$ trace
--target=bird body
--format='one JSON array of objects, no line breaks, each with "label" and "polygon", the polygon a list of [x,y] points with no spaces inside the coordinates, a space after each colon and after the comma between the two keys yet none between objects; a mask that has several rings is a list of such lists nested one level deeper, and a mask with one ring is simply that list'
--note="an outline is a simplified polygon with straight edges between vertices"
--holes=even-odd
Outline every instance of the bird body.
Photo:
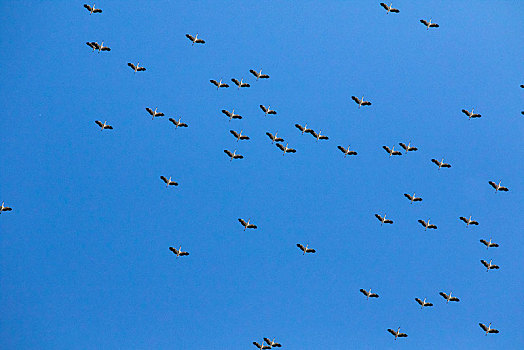
[{"label": "bird body", "polygon": [[100,121],[96,120],[95,122],[101,129],[101,131],[105,129],[113,129],[113,127],[112,126],[107,124],[106,121],[103,123]]},{"label": "bird body", "polygon": [[171,177],[168,179],[164,176],[160,176],[161,179],[166,183],[166,187],[173,186],[178,186],[178,184],[177,182],[173,181]]},{"label": "bird body", "polygon": [[340,151],[344,153],[344,157],[346,157],[348,155],[357,155],[357,152],[355,151],[350,151],[350,147],[349,144],[347,148],[345,148],[342,146],[337,146],[337,147]]},{"label": "bird body", "polygon": [[305,247],[301,244],[296,244],[296,245],[299,249],[303,251],[303,255],[305,255],[307,253],[316,253],[316,250],[311,248],[310,247],[309,249],[307,244]]},{"label": "bird body", "polygon": [[181,246],[177,249],[173,247],[169,247],[169,250],[173,252],[176,256],[178,258],[180,256],[185,256],[189,255],[189,253],[181,250]]}]

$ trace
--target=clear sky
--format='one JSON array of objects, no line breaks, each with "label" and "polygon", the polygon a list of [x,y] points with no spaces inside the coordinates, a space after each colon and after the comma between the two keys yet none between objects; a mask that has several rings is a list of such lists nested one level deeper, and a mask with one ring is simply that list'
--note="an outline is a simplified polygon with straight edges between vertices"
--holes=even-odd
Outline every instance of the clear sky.
[{"label": "clear sky", "polygon": [[[274,337],[288,349],[515,349],[524,347],[524,256],[523,252],[524,168],[524,88],[523,1],[394,1],[401,13],[387,15],[377,1],[96,1],[104,13],[89,15],[81,1],[0,1],[0,44],[0,199],[14,210],[0,215],[0,349],[255,349],[251,342]],[[411,141],[420,150],[389,159],[382,146]],[[245,78],[252,87],[215,90],[208,79]],[[298,153],[283,156],[264,134],[268,131],[283,137]],[[294,123],[306,124],[330,138],[317,142],[309,135],[301,135]],[[92,53],[86,41],[104,41],[112,52]],[[485,337],[477,323],[492,323],[501,333]],[[251,218],[259,229],[244,232],[237,218]],[[447,304],[437,293],[453,291],[462,301]],[[374,104],[359,110],[350,95],[363,96]],[[385,329],[399,327],[410,336],[396,341]],[[229,122],[220,109],[234,109],[245,118]],[[243,130],[252,140],[236,143],[229,130]],[[177,130],[166,118],[180,116],[190,127]],[[425,232],[416,220],[429,218],[439,229]],[[501,269],[487,273],[479,259],[492,259]],[[167,248],[180,245],[191,255],[177,259]],[[295,243],[310,244],[318,253],[302,256]],[[429,159],[444,157],[453,167],[439,170]],[[487,181],[501,181],[511,191],[495,193]],[[144,107],[158,107],[167,117],[151,119]],[[230,162],[222,150],[237,150],[246,158]],[[367,301],[358,289],[372,288],[381,298]],[[349,145],[359,156],[344,158],[337,145]],[[248,69],[262,69],[271,79],[256,81]],[[373,214],[386,213],[395,224],[381,226]],[[478,240],[492,237],[501,247],[487,250]],[[457,218],[472,215],[481,225],[469,228]],[[185,34],[199,34],[207,43],[192,46]],[[134,74],[126,64],[139,61],[148,71]],[[483,118],[468,121],[462,108],[477,110]],[[424,201],[412,205],[402,194],[416,192]],[[265,117],[258,104],[271,105],[279,114]],[[167,188],[158,176],[171,176],[181,185]],[[414,298],[426,298],[436,306],[421,310]],[[441,28],[426,30],[420,20],[432,18]],[[94,120],[108,121],[115,129],[101,132]]]}]

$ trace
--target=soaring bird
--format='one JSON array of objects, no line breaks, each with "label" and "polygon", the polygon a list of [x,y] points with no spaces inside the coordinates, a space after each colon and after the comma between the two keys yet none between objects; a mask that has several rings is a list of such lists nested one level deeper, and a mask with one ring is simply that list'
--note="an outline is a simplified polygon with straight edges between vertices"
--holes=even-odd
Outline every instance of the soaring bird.
[{"label": "soaring bird", "polygon": [[421,309],[425,307],[430,307],[434,305],[432,303],[426,302],[426,298],[423,299],[425,300],[418,299],[420,298],[415,298],[416,302],[420,305],[421,305]]},{"label": "soaring bird", "polygon": [[0,207],[0,214],[5,211],[12,211],[12,208],[5,206],[4,205],[5,201],[4,203],[3,201]]},{"label": "soaring bird", "polygon": [[399,151],[395,151],[394,148],[394,147],[391,149],[387,146],[383,146],[382,148],[388,153],[390,157],[393,155],[401,155],[403,154]]},{"label": "soaring bird", "polygon": [[181,127],[187,127],[189,126],[185,123],[181,122],[181,118],[180,118],[177,120],[176,120],[173,118],[169,118],[169,121],[173,123],[176,127],[176,128]]},{"label": "soaring bird", "polygon": [[283,156],[287,153],[295,153],[296,151],[295,149],[291,148],[288,147],[288,144],[286,144],[286,146],[281,145],[283,144],[277,143],[276,142],[276,146],[283,151]]},{"label": "soaring bird", "polygon": [[321,129],[317,134],[314,130],[310,129],[309,133],[314,137],[315,137],[317,141],[320,140],[328,140],[328,137],[324,135],[321,134]]},{"label": "soaring bird", "polygon": [[314,253],[317,251],[314,249],[310,248],[309,249],[307,244],[305,247],[301,244],[296,244],[296,245],[299,249],[303,251],[303,255],[305,255],[307,253]]},{"label": "soaring bird", "polygon": [[231,80],[236,86],[237,84],[238,89],[240,89],[242,87],[250,87],[250,84],[246,83],[243,83],[243,79],[242,78],[239,82],[236,78],[232,78]]},{"label": "soaring bird", "polygon": [[148,107],[144,109],[152,116],[152,120],[156,117],[160,117],[164,116],[164,113],[158,112],[156,107],[154,111],[150,108]]},{"label": "soaring bird", "polygon": [[139,71],[144,71],[147,69],[144,67],[140,67],[139,65],[139,61],[136,66],[132,63],[128,63],[128,66],[132,68],[130,69],[133,69],[135,73]]},{"label": "soaring bird", "polygon": [[411,203],[419,201],[422,201],[422,198],[418,197],[415,196],[415,193],[412,195],[405,193],[404,196],[409,199]]},{"label": "soaring bird", "polygon": [[230,131],[230,132],[237,140],[238,143],[238,140],[249,140],[250,138],[248,136],[242,135],[242,132],[243,130],[240,131],[240,133],[235,132],[237,131],[231,130]]},{"label": "soaring bird", "polygon": [[451,291],[449,295],[444,292],[440,292],[439,294],[445,299],[446,299],[446,303],[450,303],[448,302],[451,301],[459,302],[460,300],[459,298],[455,297],[452,296],[452,292]]},{"label": "soaring bird", "polygon": [[431,159],[431,161],[439,167],[439,171],[440,169],[441,168],[451,168],[451,165],[447,163],[444,163],[444,159],[443,157],[441,161],[439,161],[435,159]]},{"label": "soaring bird", "polygon": [[370,106],[371,104],[371,102],[367,101],[364,100],[364,96],[363,95],[361,99],[357,98],[359,97],[354,96],[350,97],[358,104],[359,108],[362,106]]},{"label": "soaring bird", "polygon": [[161,180],[165,182],[166,183],[166,187],[173,186],[178,186],[178,183],[170,179],[172,179],[171,176],[168,180],[165,176],[160,176]]},{"label": "soaring bird", "polygon": [[232,161],[234,159],[242,159],[243,157],[242,155],[238,154],[236,154],[236,150],[232,153],[228,150],[224,150],[224,154],[225,153],[230,157],[230,161]]},{"label": "soaring bird", "polygon": [[365,295],[367,300],[370,298],[378,298],[379,296],[378,294],[374,293],[373,294],[370,288],[369,291],[367,291],[364,289],[360,289],[360,292],[364,294]]},{"label": "soaring bird", "polygon": [[468,119],[475,118],[480,118],[482,114],[474,113],[474,109],[471,110],[471,112],[465,109],[462,109],[462,112],[468,116]]},{"label": "soaring bird", "polygon": [[222,112],[223,113],[229,118],[229,122],[230,121],[233,119],[242,119],[242,116],[237,114],[235,114],[235,110],[233,108],[232,112],[226,111],[228,110],[223,109]]},{"label": "soaring bird", "polygon": [[478,225],[480,224],[476,221],[471,219],[471,215],[469,218],[464,218],[466,217],[461,216],[459,219],[466,223],[467,227],[470,225]]},{"label": "soaring bird", "polygon": [[173,247],[169,247],[169,250],[173,252],[177,257],[178,258],[180,256],[185,256],[189,255],[189,253],[181,250],[181,246],[177,249]]},{"label": "soaring bird", "polygon": [[492,242],[492,239],[490,238],[489,242],[483,239],[480,240],[480,242],[486,246],[486,249],[489,249],[491,247],[499,247],[499,244]]},{"label": "soaring bird", "polygon": [[269,348],[274,347],[280,347],[283,346],[279,343],[276,343],[275,340],[277,338],[272,339],[274,340],[267,339],[269,338],[264,338],[264,341],[271,347]]},{"label": "soaring bird", "polygon": [[496,192],[500,191],[504,191],[505,192],[509,191],[508,188],[500,185],[501,183],[501,181],[497,184],[492,181],[487,182],[496,190]]},{"label": "soaring bird", "polygon": [[430,229],[437,229],[437,226],[433,224],[430,224],[430,220],[426,221],[419,219],[418,221],[421,225],[425,227],[425,230]]},{"label": "soaring bird", "polygon": [[274,134],[274,135],[269,132],[266,132],[266,135],[272,140],[272,144],[274,142],[282,142],[285,140],[282,138],[277,137],[278,132]]},{"label": "soaring bird", "polygon": [[398,327],[397,331],[395,331],[392,329],[388,329],[388,333],[389,331],[391,334],[395,336],[395,341],[398,338],[403,337],[407,337],[408,335],[404,333],[401,333],[400,331],[400,327]]},{"label": "soaring bird", "polygon": [[421,19],[420,22],[426,26],[427,30],[431,27],[432,28],[437,28],[440,26],[436,23],[432,23],[432,21],[430,18],[429,22],[423,19]]},{"label": "soaring bird", "polygon": [[110,125],[106,124],[106,120],[103,124],[101,121],[96,120],[95,122],[101,129],[101,131],[105,129],[112,129],[114,128]]},{"label": "soaring bird", "polygon": [[205,42],[204,40],[200,39],[198,39],[198,33],[193,37],[192,35],[188,34],[186,34],[186,36],[192,43],[192,47],[195,43],[199,43],[204,44]]},{"label": "soaring bird", "polygon": [[492,264],[492,260],[489,261],[489,263],[484,260],[480,260],[483,265],[487,268],[487,272],[492,269],[499,269],[499,266],[494,264]]},{"label": "soaring bird", "polygon": [[419,149],[416,147],[412,147],[409,142],[407,146],[403,143],[399,143],[400,146],[407,152],[413,151],[417,151]]},{"label": "soaring bird", "polygon": [[393,221],[389,219],[386,219],[386,215],[385,214],[382,218],[382,216],[378,214],[375,214],[375,216],[381,223],[381,227],[384,223],[388,224],[393,224]]},{"label": "soaring bird", "polygon": [[303,135],[305,133],[309,133],[313,130],[312,129],[308,129],[307,127],[307,123],[306,122],[305,126],[301,126],[300,124],[295,124],[295,127],[299,129]]},{"label": "soaring bird", "polygon": [[85,8],[91,13],[89,14],[96,13],[102,13],[102,10],[101,9],[97,9],[94,3],[93,6],[87,5],[89,4],[84,4],[84,8]]},{"label": "soaring bird", "polygon": [[247,223],[244,219],[240,218],[238,218],[238,220],[242,225],[244,228],[244,232],[247,229],[251,228],[252,229],[257,229],[257,226],[253,224],[250,224],[250,219],[248,219]]},{"label": "soaring bird", "polygon": [[348,155],[357,155],[357,152],[355,151],[350,151],[350,147],[349,144],[347,148],[343,148],[345,147],[339,145],[337,147],[340,151],[344,153],[344,157],[346,157]]},{"label": "soaring bird", "polygon": [[262,70],[261,70],[258,72],[252,69],[251,68],[250,71],[257,79],[268,79],[269,77],[270,76],[266,74],[262,74]]},{"label": "soaring bird", "polygon": [[391,12],[395,13],[399,13],[399,10],[395,8],[392,7],[392,3],[390,3],[389,7],[388,5],[384,3],[380,3],[380,4],[383,8],[387,10],[387,14],[389,14]]},{"label": "soaring bird", "polygon": [[254,345],[258,348],[262,350],[265,349],[271,349],[271,346],[267,345],[265,345],[262,341],[261,343],[253,342]]},{"label": "soaring bird", "polygon": [[268,114],[272,114],[274,115],[278,113],[274,110],[271,110],[269,105],[267,108],[263,105],[260,105],[260,107],[267,117]]},{"label": "soaring bird", "polygon": [[228,84],[224,83],[222,83],[222,78],[221,80],[217,82],[216,80],[210,80],[210,82],[216,86],[217,86],[217,90],[222,87],[224,88],[228,88],[229,86]]},{"label": "soaring bird", "polygon": [[479,322],[479,326],[485,331],[485,334],[487,337],[488,333],[493,333],[495,334],[500,332],[497,329],[491,328],[491,324],[490,322],[488,326],[484,325],[486,324],[480,323]]}]

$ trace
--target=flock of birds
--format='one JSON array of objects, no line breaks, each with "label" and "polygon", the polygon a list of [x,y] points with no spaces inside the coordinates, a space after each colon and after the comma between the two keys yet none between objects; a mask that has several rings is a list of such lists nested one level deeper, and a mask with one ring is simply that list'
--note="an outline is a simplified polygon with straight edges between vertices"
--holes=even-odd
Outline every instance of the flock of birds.
[{"label": "flock of birds", "polygon": [[[265,132],[269,138],[284,155],[297,152],[294,148],[288,147],[288,143],[284,144],[284,139],[278,136],[278,132],[274,133]],[[322,134],[322,130],[316,131],[306,125],[295,124],[296,128],[303,134],[311,134],[317,141],[328,140],[328,136]],[[258,349],[269,349],[282,346],[274,340],[264,338],[263,342],[252,342]],[[109,52],[111,48],[95,42],[86,42],[92,51]],[[352,96],[351,99],[357,104],[358,108],[372,106],[371,102],[361,97]],[[238,131],[229,130],[237,142],[250,140],[249,136],[243,134],[243,130]],[[297,243],[296,245],[303,255],[316,253],[315,249],[310,248],[308,244]],[[225,148],[224,152],[231,161],[245,158],[235,150],[231,151]],[[166,116],[157,108],[153,109],[147,106],[146,111],[153,119]],[[230,111],[223,109],[222,112],[230,121],[234,119],[242,119],[242,115],[236,114],[234,108]],[[246,220],[239,218],[238,220],[243,227],[244,231],[248,229],[257,229],[257,225],[253,224],[250,219]],[[358,155],[356,151],[350,149],[349,144],[346,148],[340,145],[336,147],[343,153],[345,157]],[[401,156],[403,152],[384,144],[383,148],[389,156]],[[451,293],[439,292],[446,303],[461,301],[455,296]],[[179,248],[169,247],[169,249],[177,258],[190,255],[188,251],[182,251],[181,246]],[[381,225],[388,224],[393,224],[393,220],[387,217],[385,213],[381,215],[377,213],[375,216]],[[252,69],[248,71],[258,80],[271,78],[268,74],[263,74],[262,70],[256,71]],[[186,34],[187,39],[191,41],[191,45],[206,43],[197,35]],[[249,88],[250,84],[241,79],[232,78],[231,82],[239,88]],[[166,187],[179,186],[178,182],[163,175],[159,178],[165,183]],[[467,228],[471,225],[479,225],[479,221],[473,220],[471,216],[467,217],[462,216],[458,218],[465,223]],[[400,332],[400,328],[387,330],[395,339],[407,337],[406,333]],[[480,328],[487,334],[498,333],[497,329],[491,327],[491,322],[487,327],[484,323],[479,323]],[[419,150],[410,143],[398,143],[405,153]],[[500,182],[487,182],[498,192],[507,192],[509,188],[502,186]],[[480,242],[488,249],[500,246],[491,239],[481,239]],[[500,268],[491,261],[480,260],[486,271]],[[435,159],[430,160],[439,168],[451,168],[451,164],[445,163],[443,157],[441,160]],[[134,73],[146,71],[147,70],[138,63],[127,63]],[[414,299],[422,308],[434,306],[426,298],[422,299],[418,297]],[[95,123],[102,130],[112,130],[113,126],[109,125],[106,121],[102,122],[96,119]],[[411,203],[422,202],[422,198],[412,194],[405,193],[404,195]],[[420,218],[418,222],[426,229],[437,229],[436,225]],[[217,80],[209,80],[218,89],[230,87],[221,79]],[[260,105],[260,109],[264,112],[265,116],[278,114],[269,106]],[[184,123],[179,119],[169,118],[176,128],[187,128],[188,124]],[[389,4],[379,3],[388,13],[399,13],[400,11]],[[367,299],[380,297],[370,290],[360,289],[360,291]],[[440,27],[437,23],[421,19],[420,21],[427,29]],[[478,113],[464,109],[462,111],[469,119],[483,117]],[[91,14],[103,13],[101,9],[85,4],[85,9]],[[2,202],[0,209],[0,214],[13,210]],[[519,86],[524,89],[524,84]]]}]

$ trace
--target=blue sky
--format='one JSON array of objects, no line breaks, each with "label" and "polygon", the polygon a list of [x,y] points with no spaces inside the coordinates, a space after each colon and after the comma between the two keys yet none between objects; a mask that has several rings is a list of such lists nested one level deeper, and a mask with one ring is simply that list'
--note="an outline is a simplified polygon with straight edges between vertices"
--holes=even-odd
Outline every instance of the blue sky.
[{"label": "blue sky", "polygon": [[[274,337],[288,349],[366,349],[405,348],[516,349],[524,346],[522,293],[524,289],[521,216],[523,208],[524,105],[523,26],[524,1],[404,1],[394,1],[401,13],[387,15],[377,1],[274,2],[264,1],[96,1],[104,13],[90,16],[79,1],[0,1],[0,100],[2,104],[0,174],[0,199],[15,210],[0,215],[0,349],[255,349],[251,342]],[[208,79],[246,78],[251,88],[215,90]],[[389,159],[381,146],[411,141],[420,150]],[[277,131],[298,153],[283,156],[264,134]],[[310,135],[300,135],[293,125],[306,123],[331,138],[317,143]],[[85,41],[104,41],[113,51],[93,54]],[[452,290],[462,301],[446,305],[437,292]],[[358,110],[350,95],[365,96],[374,105]],[[490,323],[502,333],[485,337],[477,322]],[[230,163],[222,150],[235,148],[246,158]],[[229,122],[219,110],[233,108],[245,118]],[[345,159],[336,146],[349,144],[360,154]],[[259,229],[244,232],[237,219],[250,217]],[[478,260],[493,259],[502,269],[487,273]],[[410,336],[395,342],[386,329],[399,327]],[[438,171],[429,159],[444,157],[453,167]],[[207,44],[191,46],[184,34],[197,32]],[[252,140],[236,143],[228,130],[243,130]],[[304,257],[294,244],[309,243],[318,253]],[[395,224],[381,227],[373,214],[386,212]],[[261,68],[272,78],[256,82],[248,70]],[[176,130],[166,118],[180,116],[190,127]],[[151,120],[144,107],[158,107],[167,117]],[[418,19],[431,17],[441,28],[426,31]],[[471,121],[459,111],[473,107],[484,117]],[[501,247],[487,251],[478,239],[492,237]],[[425,232],[416,220],[429,218],[439,229]],[[167,247],[180,245],[190,256],[176,259]],[[468,229],[457,217],[471,215],[481,223]],[[494,193],[489,179],[510,187],[510,193]],[[158,176],[172,176],[181,186],[167,189]],[[366,301],[359,288],[372,288],[381,298]],[[413,298],[426,298],[436,306],[421,311]],[[115,130],[100,132],[93,120],[107,120]],[[271,105],[279,114],[265,118],[258,104]],[[134,74],[126,64],[139,61],[148,71]],[[415,192],[425,200],[412,205],[402,195]]]}]

